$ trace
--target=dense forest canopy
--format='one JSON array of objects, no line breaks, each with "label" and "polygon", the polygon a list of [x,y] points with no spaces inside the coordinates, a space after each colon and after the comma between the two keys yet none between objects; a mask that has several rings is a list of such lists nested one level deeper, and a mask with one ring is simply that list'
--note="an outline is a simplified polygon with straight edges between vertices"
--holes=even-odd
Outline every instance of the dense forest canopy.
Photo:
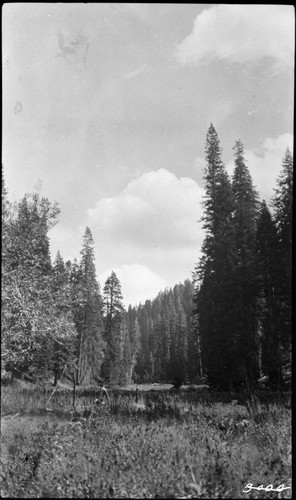
[{"label": "dense forest canopy", "polygon": [[77,384],[94,384],[102,378],[111,385],[147,382],[195,382],[206,380],[213,387],[231,389],[244,385],[253,390],[259,377],[267,374],[271,387],[280,388],[291,365],[291,308],[293,160],[290,150],[286,150],[270,207],[258,196],[245,160],[243,143],[239,139],[234,146],[235,167],[231,179],[225,168],[218,135],[212,123],[206,137],[206,167],[204,172],[205,190],[202,221],[205,234],[200,257],[193,271],[193,277],[159,293],[157,297],[135,307],[124,308],[120,282],[114,271],[107,279],[102,289],[97,279],[94,251],[95,244],[89,226],[85,229],[80,258],[65,262],[59,251],[52,262],[50,254],[48,232],[58,222],[59,206],[36,193],[26,195],[14,206],[9,200],[2,167],[2,348],[1,352],[2,370],[17,376],[26,376],[33,380],[53,378],[55,385],[66,367],[75,361]]}]

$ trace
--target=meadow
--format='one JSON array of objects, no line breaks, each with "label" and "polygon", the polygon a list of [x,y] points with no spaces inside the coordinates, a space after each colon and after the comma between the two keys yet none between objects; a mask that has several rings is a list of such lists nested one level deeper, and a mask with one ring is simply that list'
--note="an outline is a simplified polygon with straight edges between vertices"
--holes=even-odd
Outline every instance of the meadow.
[{"label": "meadow", "polygon": [[1,496],[17,498],[55,497],[60,498],[288,498],[292,497],[292,489],[277,492],[252,490],[248,493],[243,492],[247,484],[277,487],[282,484],[291,487],[291,393],[270,393],[262,390],[252,397],[242,391],[235,393],[221,393],[201,388],[171,390],[164,386],[139,387],[137,402],[135,387],[110,390],[110,404],[105,401],[93,402],[97,396],[95,388],[78,388],[75,413],[72,406],[72,392],[69,388],[61,386],[50,399],[53,387],[35,386],[25,383],[2,386],[1,423]]}]

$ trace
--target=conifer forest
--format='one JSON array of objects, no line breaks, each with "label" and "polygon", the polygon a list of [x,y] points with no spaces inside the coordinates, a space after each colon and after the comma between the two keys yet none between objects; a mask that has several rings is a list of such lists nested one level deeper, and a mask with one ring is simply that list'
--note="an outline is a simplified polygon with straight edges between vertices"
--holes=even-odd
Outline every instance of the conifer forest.
[{"label": "conifer forest", "polygon": [[65,261],[59,251],[53,258],[50,254],[48,232],[58,221],[59,211],[58,204],[40,196],[36,193],[28,194],[16,204],[11,204],[5,186],[5,170],[2,177],[2,371],[35,380],[53,376],[56,384],[65,366],[76,362],[76,384],[89,384],[100,378],[110,385],[126,385],[132,383],[172,383],[176,379],[183,383],[204,380],[213,388],[224,390],[244,386],[255,390],[259,378],[266,376],[270,388],[283,388],[291,370],[291,302],[293,159],[289,148],[283,154],[283,161],[270,206],[257,195],[245,158],[243,144],[239,139],[234,145],[235,167],[231,178],[225,170],[218,135],[212,123],[207,133],[205,150],[206,166],[204,173],[205,189],[202,221],[205,234],[200,257],[196,262],[191,277],[169,289],[162,290],[155,298],[137,306],[123,307],[120,281],[113,271],[104,284],[97,281],[94,252],[95,244],[90,227],[85,229],[80,255],[72,261]]}]

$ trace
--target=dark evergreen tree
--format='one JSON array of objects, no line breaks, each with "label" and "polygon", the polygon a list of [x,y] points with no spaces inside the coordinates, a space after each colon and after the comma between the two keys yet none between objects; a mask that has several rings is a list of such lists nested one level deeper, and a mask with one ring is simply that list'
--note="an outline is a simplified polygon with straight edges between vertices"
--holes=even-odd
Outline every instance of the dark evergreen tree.
[{"label": "dark evergreen tree", "polygon": [[254,384],[258,377],[259,371],[256,306],[257,302],[257,282],[255,258],[256,232],[256,225],[258,206],[258,195],[254,189],[252,179],[244,158],[244,149],[241,140],[235,142],[235,166],[232,184],[234,203],[233,219],[235,251],[234,264],[232,271],[232,277],[234,285],[235,297],[231,311],[233,325],[232,329],[235,333],[236,349],[234,363],[234,375],[233,380],[234,384],[246,383],[249,389],[253,388]]},{"label": "dark evergreen tree", "polygon": [[211,384],[226,387],[232,385],[234,375],[235,348],[237,332],[234,331],[231,314],[232,307],[234,300],[234,292],[232,274],[235,254],[234,233],[232,221],[234,206],[231,184],[221,158],[221,150],[218,135],[212,123],[206,138],[206,153],[205,186],[204,213],[202,217],[203,224],[206,234],[202,247],[202,256],[195,270],[194,276],[196,293],[195,297],[196,335],[200,340],[203,367]]},{"label": "dark evergreen tree", "polygon": [[277,180],[277,185],[274,196],[272,200],[272,205],[274,213],[274,219],[277,231],[279,250],[279,266],[281,263],[281,273],[282,279],[279,292],[282,307],[280,312],[281,320],[281,343],[284,354],[284,361],[288,370],[291,370],[291,329],[292,301],[292,223],[293,201],[293,158],[289,149],[287,147],[283,161],[281,172]]},{"label": "dark evergreen tree", "polygon": [[282,269],[276,227],[265,201],[263,201],[261,207],[258,221],[257,234],[257,276],[259,288],[258,303],[258,317],[260,329],[261,345],[262,370],[264,374],[269,376],[271,386],[276,387],[281,386],[282,380],[281,321],[281,298],[280,293],[282,278]]},{"label": "dark evergreen tree", "polygon": [[58,251],[54,260],[52,268],[53,280],[53,287],[55,291],[63,290],[68,288],[69,282],[69,275],[68,275],[64,261],[60,253],[60,251]]},{"label": "dark evergreen tree", "polygon": [[[51,364],[54,375],[54,385],[56,385],[61,374],[66,364],[75,358],[75,352],[77,333],[74,325],[71,300],[71,294],[70,277],[59,251],[58,251],[52,267],[52,292],[58,315],[64,320],[59,330],[53,340],[53,355]],[[69,325],[71,325],[71,336],[69,333]],[[65,329],[65,324],[67,324],[68,328]]]},{"label": "dark evergreen tree", "polygon": [[125,352],[125,361],[127,369],[126,383],[131,383],[136,362],[137,357],[139,352],[140,344],[140,330],[135,308],[134,310],[130,305],[126,314],[127,334],[124,346]]},{"label": "dark evergreen tree", "polygon": [[194,303],[195,292],[194,285],[188,278],[184,283],[184,287],[182,297],[183,308],[186,316],[187,327],[186,338],[187,336],[186,375],[191,382],[194,382],[203,377],[203,370],[201,358],[200,339],[198,328],[196,315],[192,314]]},{"label": "dark evergreen tree", "polygon": [[104,356],[103,324],[102,305],[102,298],[100,292],[100,288],[96,278],[95,260],[94,251],[94,243],[91,231],[88,226],[84,234],[79,269],[75,270],[76,274],[75,278],[77,282],[76,284],[79,288],[79,299],[80,309],[79,314],[76,318],[77,329],[79,333],[78,360],[78,383],[94,383],[100,376],[101,368]]},{"label": "dark evergreen tree", "polygon": [[171,380],[173,381],[177,379],[183,383],[187,380],[188,366],[188,343],[187,320],[182,301],[182,295],[184,292],[184,286],[181,284],[175,286],[172,292],[173,302],[173,306],[170,317],[171,326],[170,327],[171,346],[170,363],[170,370]]},{"label": "dark evergreen tree", "polygon": [[122,369],[122,360],[123,354],[122,350],[123,346],[123,325],[124,309],[122,302],[121,284],[114,271],[112,271],[110,276],[106,280],[103,292],[103,296],[105,325],[104,336],[106,343],[106,356],[103,368],[104,376],[113,384],[118,383],[121,377]]}]

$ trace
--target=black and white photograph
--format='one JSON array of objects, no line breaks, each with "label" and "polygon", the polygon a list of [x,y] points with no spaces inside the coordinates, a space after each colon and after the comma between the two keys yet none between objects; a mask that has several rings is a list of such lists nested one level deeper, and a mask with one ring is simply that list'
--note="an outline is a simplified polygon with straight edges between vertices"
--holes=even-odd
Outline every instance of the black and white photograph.
[{"label": "black and white photograph", "polygon": [[112,3],[9,2],[2,4],[2,216],[1,321],[1,459],[0,488],[1,498],[205,498],[278,499],[292,498],[292,254],[295,13],[293,4]]}]

